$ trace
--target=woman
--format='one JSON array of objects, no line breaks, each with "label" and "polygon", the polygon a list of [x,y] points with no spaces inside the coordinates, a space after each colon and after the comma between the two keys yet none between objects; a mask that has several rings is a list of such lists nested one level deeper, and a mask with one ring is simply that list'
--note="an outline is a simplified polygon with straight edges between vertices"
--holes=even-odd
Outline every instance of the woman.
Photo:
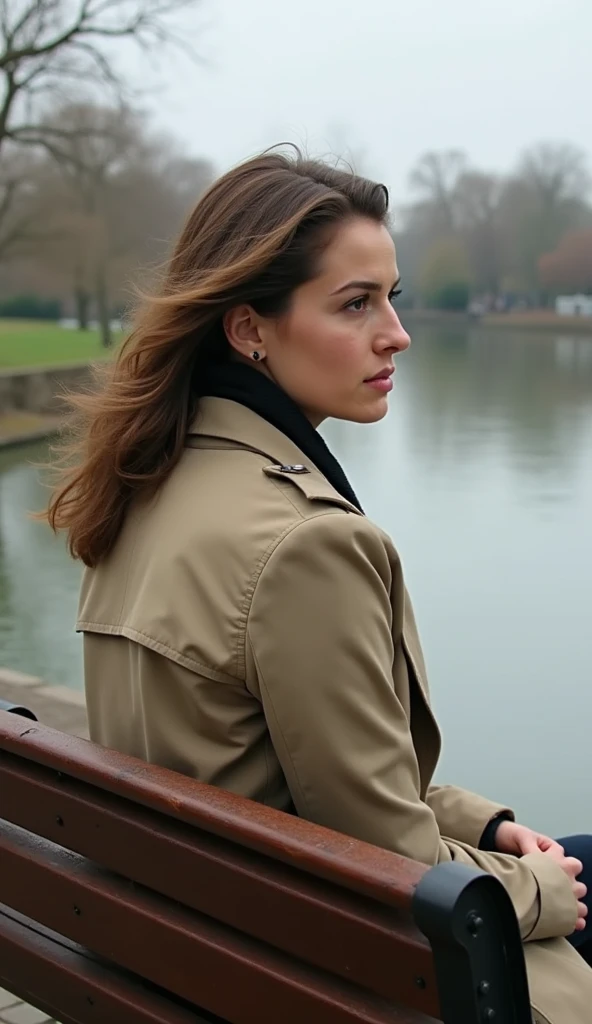
[{"label": "woman", "polygon": [[514,823],[511,811],[459,788],[431,786],[441,743],[430,707],[424,662],[398,555],[390,539],[365,517],[348,480],[315,429],[329,416],[367,424],[385,416],[396,358],[410,343],[393,306],[400,285],[395,250],[387,225],[387,194],[384,187],[316,162],[273,154],[250,161],[222,177],[197,204],[172,255],[162,293],[151,299],[101,389],[79,401],[83,415],[77,461],[52,499],[48,520],[69,533],[71,553],[85,563],[78,627],[84,634],[85,676],[91,735],[97,741],[430,864],[455,859],[497,874],[513,898],[523,936],[537,1020],[574,1024],[585,1019],[592,997],[592,972],[572,944],[587,938],[581,862],[555,842]]}]

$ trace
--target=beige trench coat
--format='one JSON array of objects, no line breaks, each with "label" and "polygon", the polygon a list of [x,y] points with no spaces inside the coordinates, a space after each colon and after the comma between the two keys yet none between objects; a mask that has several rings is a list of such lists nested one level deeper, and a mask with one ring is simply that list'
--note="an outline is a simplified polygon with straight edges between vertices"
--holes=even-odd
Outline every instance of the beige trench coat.
[{"label": "beige trench coat", "polygon": [[457,787],[431,785],[440,750],[440,735],[430,707],[423,657],[397,553],[389,537],[341,497],[292,442],[250,410],[224,399],[204,399],[181,460],[155,498],[131,511],[112,554],[97,569],[84,572],[77,629],[84,631],[85,677],[91,735],[97,742],[279,808],[431,865],[455,859],[497,874],[511,895],[523,934],[535,1020],[555,1024],[579,1024],[592,1019],[592,972],[563,937],[575,927],[576,908],[569,882],[559,867],[540,853],[520,859],[476,850],[485,825],[503,807]]}]

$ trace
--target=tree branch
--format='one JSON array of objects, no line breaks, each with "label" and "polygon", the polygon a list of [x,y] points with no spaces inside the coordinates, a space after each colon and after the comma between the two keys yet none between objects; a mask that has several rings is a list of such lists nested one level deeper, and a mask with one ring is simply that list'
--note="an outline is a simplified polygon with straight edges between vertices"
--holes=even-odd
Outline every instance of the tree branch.
[{"label": "tree branch", "polygon": [[19,48],[11,49],[7,49],[4,53],[0,55],[0,69],[13,67],[19,64],[23,60],[31,58],[35,58],[52,53],[66,44],[79,32],[81,28],[80,24],[76,22],[63,32],[46,43],[36,46],[33,44]]},{"label": "tree branch", "polygon": [[4,193],[0,202],[0,224],[8,211],[18,187],[18,181],[14,179],[3,183]]},{"label": "tree branch", "polygon": [[[51,155],[58,163],[73,166],[83,171],[88,171],[88,166],[71,151],[66,148],[61,148],[49,139],[45,131],[40,132],[38,125],[35,130],[39,133],[34,135],[31,129],[31,134],[27,135],[14,134],[14,141],[17,141],[20,145],[35,148],[41,148]],[[63,137],[68,138],[67,133],[63,133]],[[9,137],[13,138],[13,132]]]},{"label": "tree branch", "polygon": [[25,246],[35,243],[54,241],[64,236],[63,230],[57,229],[42,229],[33,228],[34,218],[21,218],[10,230],[0,237],[0,262],[7,260],[10,250],[19,246]]},{"label": "tree branch", "polygon": [[6,90],[0,113],[0,147],[4,137],[7,135],[8,121],[14,101],[20,87],[16,82],[14,72],[8,71],[6,77]]},{"label": "tree branch", "polygon": [[[115,0],[78,0],[76,8],[71,0],[0,0],[0,78],[3,82],[0,98],[0,150],[5,144],[44,150],[63,167],[91,173],[76,146],[71,144],[74,138],[106,137],[105,125],[99,125],[99,131],[82,126],[74,132],[60,129],[47,118],[47,110],[71,103],[71,82],[75,79],[82,87],[89,86],[89,96],[96,84],[106,85],[117,102],[126,96],[124,79],[101,42],[130,39],[143,49],[170,43],[191,54],[190,45],[167,19],[181,10],[195,7],[199,0]],[[0,221],[7,218],[8,208],[0,204]],[[94,159],[89,142],[84,157]]]},{"label": "tree branch", "polygon": [[43,0],[33,0],[28,7],[26,7],[21,17],[12,28],[9,36],[8,31],[5,35],[5,40],[8,42],[7,49],[10,47],[12,40],[25,30],[30,20],[37,14],[42,18],[44,6]]}]

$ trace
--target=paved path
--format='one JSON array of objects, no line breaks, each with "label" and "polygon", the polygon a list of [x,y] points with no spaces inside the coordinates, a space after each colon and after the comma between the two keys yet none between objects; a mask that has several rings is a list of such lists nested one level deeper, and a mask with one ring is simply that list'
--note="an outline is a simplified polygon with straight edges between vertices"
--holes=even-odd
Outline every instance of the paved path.
[{"label": "paved path", "polygon": [[[41,680],[5,669],[0,669],[0,699],[27,706],[34,712],[42,723],[72,734],[88,737],[86,716],[83,693],[63,687],[45,686]],[[45,1013],[21,1001],[15,996],[0,988],[0,1024],[43,1024],[51,1021]]]},{"label": "paved path", "polygon": [[6,669],[0,668],[0,699],[25,706],[31,709],[42,723],[70,734],[88,737],[84,695],[82,691],[72,690],[64,686],[56,686],[44,685],[42,680]]}]

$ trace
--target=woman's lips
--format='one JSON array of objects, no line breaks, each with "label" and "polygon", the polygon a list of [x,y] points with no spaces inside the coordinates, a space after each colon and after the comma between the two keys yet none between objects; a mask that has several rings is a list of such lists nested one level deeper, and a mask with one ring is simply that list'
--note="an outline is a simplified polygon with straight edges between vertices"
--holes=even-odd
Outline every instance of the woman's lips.
[{"label": "woman's lips", "polygon": [[395,367],[389,367],[377,373],[374,377],[366,379],[364,382],[375,389],[382,392],[386,393],[391,391],[393,387],[392,377],[395,371]]},{"label": "woman's lips", "polygon": [[386,393],[390,392],[393,388],[393,382],[391,377],[378,377],[364,381],[367,385],[381,392]]}]

